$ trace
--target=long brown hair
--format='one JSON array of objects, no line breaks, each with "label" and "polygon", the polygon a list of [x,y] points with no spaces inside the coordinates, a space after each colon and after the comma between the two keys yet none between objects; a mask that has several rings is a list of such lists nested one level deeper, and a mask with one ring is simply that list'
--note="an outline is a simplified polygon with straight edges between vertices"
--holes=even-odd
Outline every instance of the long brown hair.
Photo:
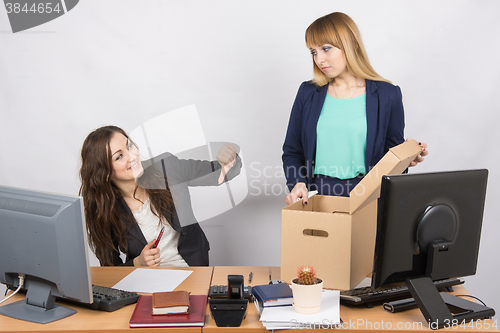
[{"label": "long brown hair", "polygon": [[[369,80],[391,82],[380,76],[372,67],[370,63],[362,41],[360,33],[354,21],[346,14],[339,12],[335,12],[319,18],[312,23],[306,30],[305,35],[305,41],[308,48],[319,45],[330,44],[342,50],[345,56],[348,70],[355,75],[361,78]],[[315,63],[313,57],[313,69],[314,77],[313,82],[320,86],[324,86],[332,80],[321,71]]]},{"label": "long brown hair", "polygon": [[[137,223],[132,215],[117,207],[118,202],[123,200],[122,194],[110,179],[113,170],[110,146],[110,140],[116,133],[120,133],[128,139],[128,135],[121,128],[114,126],[105,126],[95,130],[88,135],[83,144],[81,152],[82,165],[80,171],[81,186],[79,192],[83,199],[85,215],[89,244],[101,264],[112,265],[112,251],[121,251],[127,254],[128,244],[126,234],[127,223]],[[164,189],[156,189],[146,188],[147,195],[150,199],[152,212],[164,221],[170,222],[166,216],[175,212],[174,204],[168,186]],[[148,175],[165,184],[164,176],[154,173]]]}]

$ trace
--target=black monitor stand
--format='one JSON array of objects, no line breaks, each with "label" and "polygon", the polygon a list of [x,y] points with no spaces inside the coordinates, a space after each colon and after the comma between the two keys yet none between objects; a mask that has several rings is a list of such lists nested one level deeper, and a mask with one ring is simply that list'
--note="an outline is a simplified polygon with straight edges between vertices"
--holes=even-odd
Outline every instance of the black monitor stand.
[{"label": "black monitor stand", "polygon": [[451,326],[457,323],[459,325],[463,322],[491,317],[495,315],[494,309],[488,307],[444,292],[439,292],[436,288],[432,280],[429,276],[440,279],[440,269],[446,266],[446,254],[449,244],[447,241],[441,242],[438,241],[429,243],[427,254],[427,276],[406,279],[406,284],[408,288],[429,325],[430,329],[438,329],[447,326]]},{"label": "black monitor stand", "polygon": [[495,315],[494,309],[445,293],[439,293],[432,280],[437,280],[449,277],[448,273],[454,269],[449,267],[451,259],[449,249],[453,248],[453,239],[457,229],[457,220],[454,210],[447,205],[439,205],[429,206],[420,219],[417,231],[417,240],[420,249],[426,249],[427,255],[426,276],[406,279],[406,284],[431,329],[437,329],[466,321],[491,317]]},{"label": "black monitor stand", "polygon": [[463,321],[467,322],[472,320],[493,317],[495,313],[494,309],[464,299],[444,292],[438,292],[432,280],[427,277],[422,277],[418,278],[413,278],[406,281],[408,288],[425,318],[431,329],[438,329],[447,326],[453,326],[456,322],[459,326]]}]

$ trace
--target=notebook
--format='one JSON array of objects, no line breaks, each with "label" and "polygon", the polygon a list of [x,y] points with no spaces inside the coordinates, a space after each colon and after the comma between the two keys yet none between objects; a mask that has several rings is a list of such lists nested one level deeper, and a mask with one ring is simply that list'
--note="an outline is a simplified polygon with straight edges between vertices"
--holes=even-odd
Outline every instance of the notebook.
[{"label": "notebook", "polygon": [[129,323],[131,328],[142,327],[188,327],[196,326],[200,327],[204,326],[206,305],[207,303],[207,295],[190,295],[190,314],[178,314],[156,315],[152,314],[152,295],[141,295],[137,303]]},{"label": "notebook", "polygon": [[280,283],[276,284],[271,284],[254,286],[252,289],[252,293],[256,299],[262,307],[280,306],[291,305],[293,302],[293,296],[292,291],[289,285],[285,283]]},{"label": "notebook", "polygon": [[152,298],[152,311],[153,315],[174,314],[186,314],[190,312],[190,307],[189,292],[182,290],[178,291],[166,292],[159,292],[153,293]]}]

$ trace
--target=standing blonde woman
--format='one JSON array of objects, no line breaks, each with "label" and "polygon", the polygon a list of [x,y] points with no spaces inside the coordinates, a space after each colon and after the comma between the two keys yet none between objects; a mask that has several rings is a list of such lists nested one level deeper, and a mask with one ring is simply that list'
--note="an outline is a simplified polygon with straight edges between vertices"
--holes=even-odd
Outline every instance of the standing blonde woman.
[{"label": "standing blonde woman", "polygon": [[[312,81],[302,82],[293,105],[283,148],[283,164],[288,187],[290,192],[286,199],[288,205],[302,197],[307,205],[307,191],[315,190],[324,195],[348,196],[350,191],[383,156],[388,150],[404,141],[404,114],[401,91],[399,87],[377,74],[370,64],[357,27],[353,20],[347,14],[336,12],[317,19],[306,29],[305,42],[312,55],[314,77]],[[425,143],[420,143],[423,152],[412,162],[412,166],[422,161],[427,152]]]}]

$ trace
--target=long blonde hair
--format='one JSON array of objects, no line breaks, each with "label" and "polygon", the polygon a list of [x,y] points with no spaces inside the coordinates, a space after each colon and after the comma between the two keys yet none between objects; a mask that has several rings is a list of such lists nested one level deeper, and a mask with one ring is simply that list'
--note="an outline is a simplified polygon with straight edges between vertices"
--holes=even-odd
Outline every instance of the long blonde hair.
[{"label": "long blonde hair", "polygon": [[[305,35],[305,41],[308,48],[314,47],[319,45],[330,44],[342,50],[345,56],[348,70],[355,75],[361,78],[376,81],[391,82],[380,76],[372,67],[369,61],[358,29],[354,21],[346,14],[339,12],[335,12],[316,19],[306,30]],[[332,80],[326,76],[315,63],[313,58],[313,69],[314,77],[313,82],[319,86],[324,86]]]}]

